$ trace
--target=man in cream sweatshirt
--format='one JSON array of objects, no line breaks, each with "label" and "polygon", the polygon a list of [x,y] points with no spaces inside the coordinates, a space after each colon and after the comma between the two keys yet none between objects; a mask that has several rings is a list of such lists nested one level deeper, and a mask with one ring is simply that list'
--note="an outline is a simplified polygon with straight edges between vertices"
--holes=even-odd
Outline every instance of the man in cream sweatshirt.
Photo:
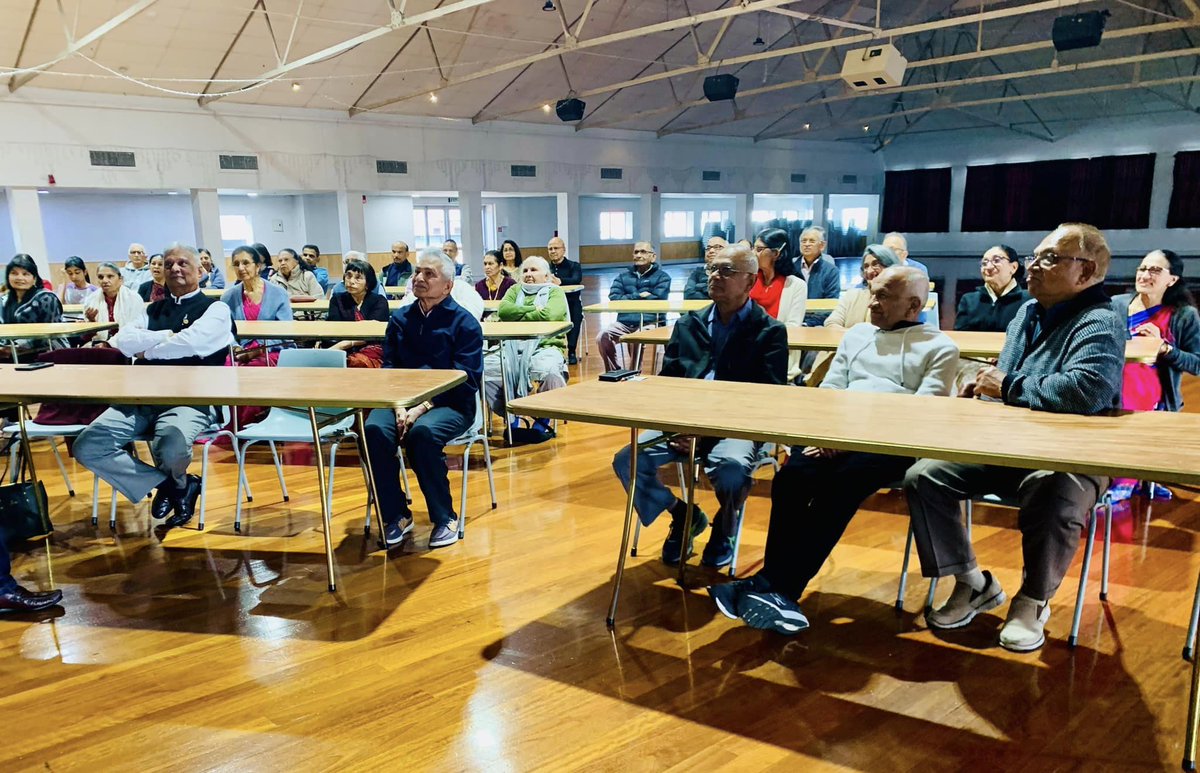
[{"label": "man in cream sweatshirt", "polygon": [[[798,446],[773,481],[771,515],[763,569],[754,577],[708,588],[719,610],[729,618],[741,619],[751,626],[790,635],[809,627],[797,602],[834,547],[860,505],[877,489],[901,480],[914,458]],[[948,396],[954,382],[959,356],[956,344],[943,333],[917,321],[929,294],[929,278],[917,268],[894,265],[871,281],[870,322],[851,327],[842,339],[821,389]]]}]

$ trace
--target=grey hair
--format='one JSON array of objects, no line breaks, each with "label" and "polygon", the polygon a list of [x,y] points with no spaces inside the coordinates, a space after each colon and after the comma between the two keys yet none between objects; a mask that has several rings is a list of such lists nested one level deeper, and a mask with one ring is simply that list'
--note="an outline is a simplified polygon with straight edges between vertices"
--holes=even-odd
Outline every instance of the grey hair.
[{"label": "grey hair", "polygon": [[727,258],[731,260],[738,271],[753,274],[757,274],[759,267],[756,255],[751,248],[740,244],[725,246],[715,257],[720,258]]},{"label": "grey hair", "polygon": [[881,241],[882,242],[891,239],[897,240],[901,243],[901,248],[907,251],[908,247],[906,237],[901,233],[893,231],[886,234]]},{"label": "grey hair", "polygon": [[442,275],[445,280],[452,282],[455,280],[456,272],[454,261],[439,248],[435,247],[429,247],[419,251],[415,265],[419,266],[423,263],[430,262],[436,262],[440,266]]},{"label": "grey hair", "polygon": [[823,227],[815,225],[811,225],[801,231],[801,239],[806,234],[811,233],[809,232],[818,234],[823,242],[827,241],[827,237],[825,229]]},{"label": "grey hair", "polygon": [[534,265],[539,267],[548,274],[550,273],[550,267],[548,261],[543,257],[535,255],[530,255],[532,256],[525,257],[522,262],[522,268],[527,265]]},{"label": "grey hair", "polygon": [[198,253],[195,247],[179,242],[173,242],[164,249],[161,253],[165,264],[166,258],[180,253],[186,254],[198,261]]},{"label": "grey hair", "polygon": [[887,283],[896,280],[902,282],[909,293],[920,300],[920,309],[923,310],[928,300],[930,289],[930,284],[928,276],[918,268],[906,265],[894,265],[887,268],[876,278],[876,282]]},{"label": "grey hair", "polygon": [[119,276],[121,276],[120,269],[112,262],[105,261],[98,264],[96,268],[97,272],[101,269],[107,268],[111,270]]},{"label": "grey hair", "polygon": [[352,260],[356,260],[367,261],[367,255],[360,251],[352,250],[346,252],[343,256],[343,263],[346,263]]}]

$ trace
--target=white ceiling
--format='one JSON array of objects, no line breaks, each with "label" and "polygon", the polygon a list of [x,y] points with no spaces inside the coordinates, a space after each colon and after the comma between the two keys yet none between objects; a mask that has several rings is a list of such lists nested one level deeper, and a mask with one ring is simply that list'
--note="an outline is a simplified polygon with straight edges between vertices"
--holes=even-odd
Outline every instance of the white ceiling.
[{"label": "white ceiling", "polygon": [[[878,147],[939,132],[997,126],[1047,139],[1063,135],[1079,122],[1200,109],[1200,8],[1195,0],[1116,0],[1075,3],[981,0],[881,0],[879,26],[910,60],[903,91],[853,95],[837,77],[845,51],[869,44],[839,45],[837,40],[870,33],[838,24],[875,28],[877,6],[868,0],[552,0],[563,13],[541,11],[543,0],[19,0],[0,0],[0,75],[13,90],[26,86],[124,94],[170,94],[193,101],[202,93],[232,102],[471,119],[559,123],[542,108],[574,91],[588,104],[580,130],[603,127],[767,138],[798,137],[866,142]],[[1062,13],[1106,8],[1112,12],[1101,46],[1062,54],[1056,59],[1048,37],[1053,19]],[[735,103],[704,103],[701,80],[719,71],[736,73],[742,95]],[[647,26],[725,10],[734,14],[644,35]],[[563,46],[563,18],[574,33],[586,8],[589,12],[577,39],[584,50]],[[824,17],[824,23],[761,9],[765,2],[780,10]],[[301,66],[288,64],[333,47],[332,56]],[[393,4],[410,21],[389,30]],[[698,56],[715,45],[711,66],[698,66]],[[618,88],[619,84],[668,72],[677,74]],[[975,14],[1017,12],[980,23]],[[771,52],[799,46],[808,51],[772,57]],[[936,29],[922,29],[945,18],[959,22]],[[368,32],[375,37],[350,47],[347,43]],[[731,64],[730,59],[758,55],[757,60]],[[595,46],[588,42],[607,36],[618,38]],[[1157,31],[1123,33],[1152,24]],[[904,34],[889,36],[887,31],[914,26]],[[520,59],[541,54],[542,59],[522,65]],[[107,30],[89,42],[84,37],[97,30]],[[988,55],[1015,46],[1020,52]]]}]

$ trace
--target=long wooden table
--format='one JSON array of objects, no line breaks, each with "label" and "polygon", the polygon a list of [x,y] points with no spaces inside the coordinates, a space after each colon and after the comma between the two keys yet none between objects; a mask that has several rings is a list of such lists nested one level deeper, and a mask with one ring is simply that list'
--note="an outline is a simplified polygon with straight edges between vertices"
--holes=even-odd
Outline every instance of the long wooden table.
[{"label": "long wooden table", "polygon": [[[694,476],[696,434],[1003,466],[1151,480],[1196,486],[1200,479],[1200,415],[1165,412],[1128,412],[1092,417],[1040,412],[984,401],[939,397],[869,393],[702,380],[651,377],[621,383],[589,382],[515,400],[513,408],[529,415],[630,428],[631,473],[621,545],[607,622],[613,627],[633,516],[639,430],[654,430],[692,436],[688,476]],[[1200,660],[1193,664],[1183,767],[1194,770],[1200,710]],[[689,533],[693,504],[690,491],[683,533]],[[680,580],[686,562],[680,561]],[[1162,445],[1170,437],[1170,449]]]},{"label": "long wooden table", "polygon": [[[315,455],[330,591],[336,590],[333,546],[324,460],[320,451],[320,426],[354,413],[358,447],[363,460],[367,488],[378,503],[365,436],[365,413],[374,408],[406,408],[423,402],[463,382],[467,376],[458,370],[429,370],[164,366],[61,365],[22,373],[9,364],[0,366],[0,403],[17,404],[23,445],[28,448],[26,415],[29,404],[47,401],[57,402],[146,405],[211,405],[283,407],[306,409],[318,451]],[[317,419],[316,408],[346,408],[342,414]],[[37,478],[30,458],[30,477]]]},{"label": "long wooden table", "polygon": [[584,313],[636,313],[647,314],[680,313],[703,309],[711,305],[712,300],[612,300],[586,306],[582,309]]},{"label": "long wooden table", "polygon": [[20,340],[44,340],[69,337],[113,329],[117,327],[116,323],[106,322],[62,322],[58,323],[26,323],[0,324],[0,341],[7,341],[14,361],[16,360],[18,352],[16,342]]},{"label": "long wooden table", "polygon": [[[997,358],[1002,350],[1005,333],[945,330],[944,333],[958,345],[961,356],[971,358]],[[803,349],[819,351],[835,351],[843,338],[845,330],[841,328],[827,327],[788,327],[788,349]],[[1126,361],[1131,362],[1154,363],[1157,359],[1158,341],[1139,335],[1126,343]],[[674,327],[659,327],[633,332],[622,337],[621,342],[636,345],[666,346]]]}]

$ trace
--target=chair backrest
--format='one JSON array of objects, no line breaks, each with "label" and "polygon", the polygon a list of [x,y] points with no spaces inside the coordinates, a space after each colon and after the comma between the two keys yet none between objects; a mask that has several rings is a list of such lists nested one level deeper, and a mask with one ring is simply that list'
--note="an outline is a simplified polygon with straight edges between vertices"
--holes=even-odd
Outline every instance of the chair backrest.
[{"label": "chair backrest", "polygon": [[313,367],[346,368],[346,351],[334,349],[300,349],[294,348],[280,351],[277,366],[282,367]]}]

